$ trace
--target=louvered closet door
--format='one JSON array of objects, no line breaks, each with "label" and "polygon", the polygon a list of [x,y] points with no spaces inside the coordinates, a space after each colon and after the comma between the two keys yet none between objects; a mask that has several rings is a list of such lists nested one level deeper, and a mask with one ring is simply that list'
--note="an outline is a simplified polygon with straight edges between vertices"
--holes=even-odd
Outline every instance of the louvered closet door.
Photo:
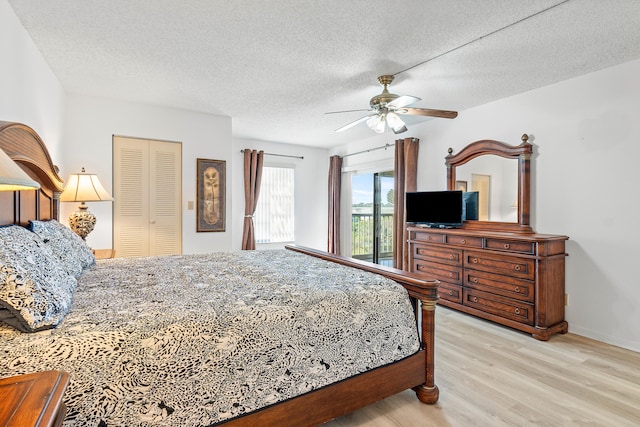
[{"label": "louvered closet door", "polygon": [[181,254],[181,143],[176,143],[114,136],[114,248],[118,257]]},{"label": "louvered closet door", "polygon": [[149,222],[150,226],[149,245],[150,255],[172,255],[181,253],[181,144],[155,141],[151,141],[149,148],[149,194],[150,198],[149,211]]}]

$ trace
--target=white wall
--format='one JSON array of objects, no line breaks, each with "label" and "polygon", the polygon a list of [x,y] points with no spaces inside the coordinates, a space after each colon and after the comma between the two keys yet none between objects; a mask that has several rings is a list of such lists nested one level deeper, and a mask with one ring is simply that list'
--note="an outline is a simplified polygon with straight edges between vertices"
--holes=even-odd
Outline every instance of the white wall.
[{"label": "white wall", "polygon": [[54,163],[59,162],[60,157],[59,150],[61,139],[64,108],[64,90],[6,0],[0,0],[0,49],[2,56],[0,63],[0,120],[24,123],[33,128],[46,143]]},{"label": "white wall", "polygon": [[[233,195],[232,184],[227,180],[226,232],[196,232],[196,211],[187,209],[189,201],[195,201],[196,191],[196,158],[226,160],[227,178],[233,175],[231,132],[231,118],[177,109],[123,102],[102,98],[68,94],[64,126],[64,144],[62,148],[61,176],[66,180],[69,174],[78,172],[84,166],[88,172],[96,173],[105,187],[112,192],[112,136],[116,135],[182,142],[182,183],[183,253],[201,253],[230,250],[232,241],[231,222]],[[86,238],[92,248],[112,248],[112,204],[108,202],[87,203],[98,219],[94,231]],[[62,221],[77,208],[74,203],[62,203]]]},{"label": "white wall", "polygon": [[[232,188],[235,195],[233,206],[234,215],[232,220],[233,234],[232,248],[240,251],[244,218],[244,191],[243,154],[239,151],[245,148],[263,150],[267,153],[280,154],[292,156],[302,156],[304,159],[297,159],[273,156],[265,156],[264,166],[293,166],[295,170],[295,192],[294,196],[295,210],[295,243],[301,245],[323,250],[327,250],[328,194],[328,150],[295,145],[243,139],[233,139],[233,167]],[[258,249],[265,248],[258,245]]]},{"label": "white wall", "polygon": [[[231,118],[174,109],[120,102],[106,99],[67,94],[33,42],[6,0],[0,0],[0,48],[3,52],[0,70],[0,120],[21,122],[33,128],[43,139],[55,164],[60,167],[60,175],[64,179],[84,166],[97,174],[108,191],[112,189],[112,134],[177,141],[182,141],[183,175],[183,253],[198,253],[231,249],[231,225],[228,221],[225,233],[195,233],[196,210],[187,210],[187,201],[195,201],[196,174],[195,169],[197,157],[227,160],[227,176],[232,175],[231,150]],[[98,219],[95,230],[88,236],[88,243],[95,248],[112,248],[111,203],[88,203]],[[61,222],[75,209],[75,204],[62,203]],[[227,218],[231,217],[233,193],[228,182],[227,193]]]},{"label": "white wall", "polygon": [[[640,352],[640,288],[635,267],[640,254],[638,239],[640,235],[640,199],[637,195],[640,123],[638,116],[640,112],[640,59],[461,112],[456,120],[433,119],[411,127],[405,135],[420,138],[418,190],[438,190],[446,188],[446,172],[444,161],[449,146],[457,152],[473,140],[494,139],[517,145],[523,133],[529,133],[535,154],[532,163],[532,224],[536,232],[568,235],[566,268],[566,289],[570,300],[565,312],[571,332],[635,350]],[[362,149],[363,143],[355,147],[338,147],[331,152],[347,152]],[[385,143],[376,135],[366,144],[371,148]]]}]

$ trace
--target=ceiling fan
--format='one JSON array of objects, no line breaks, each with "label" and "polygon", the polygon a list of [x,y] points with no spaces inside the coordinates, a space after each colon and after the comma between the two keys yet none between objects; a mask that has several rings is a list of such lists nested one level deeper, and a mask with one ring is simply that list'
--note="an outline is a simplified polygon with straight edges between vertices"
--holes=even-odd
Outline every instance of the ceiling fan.
[{"label": "ceiling fan", "polygon": [[331,112],[325,114],[331,114],[360,111],[369,111],[371,113],[335,130],[337,132],[341,132],[350,128],[362,122],[366,122],[371,129],[378,133],[383,133],[388,126],[396,135],[397,134],[407,131],[406,125],[399,115],[412,115],[425,116],[454,119],[458,113],[454,111],[428,109],[420,108],[412,108],[407,107],[421,99],[413,96],[392,94],[388,91],[388,87],[394,79],[394,75],[383,75],[378,77],[378,81],[383,87],[382,93],[370,99],[370,110],[351,110]]}]

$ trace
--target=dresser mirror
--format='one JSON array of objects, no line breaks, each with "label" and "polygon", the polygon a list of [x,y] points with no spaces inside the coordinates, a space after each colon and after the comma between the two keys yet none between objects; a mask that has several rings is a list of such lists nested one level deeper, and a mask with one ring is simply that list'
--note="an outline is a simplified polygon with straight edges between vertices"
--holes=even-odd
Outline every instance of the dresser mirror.
[{"label": "dresser mirror", "polygon": [[447,168],[447,188],[451,190],[478,191],[478,220],[466,220],[463,228],[472,229],[524,233],[533,233],[530,224],[530,159],[532,151],[532,145],[528,143],[528,134],[522,135],[522,144],[515,146],[492,140],[483,140],[472,142],[455,155],[451,147],[445,161]]}]

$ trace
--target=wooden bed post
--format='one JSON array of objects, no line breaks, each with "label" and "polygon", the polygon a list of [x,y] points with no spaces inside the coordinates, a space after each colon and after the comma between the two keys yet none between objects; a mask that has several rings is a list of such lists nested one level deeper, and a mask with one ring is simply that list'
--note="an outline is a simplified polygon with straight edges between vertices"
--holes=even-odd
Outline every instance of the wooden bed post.
[{"label": "wooden bed post", "polygon": [[434,373],[435,363],[435,312],[437,300],[432,299],[420,298],[422,314],[422,338],[423,346],[426,352],[426,364],[425,368],[426,374],[425,384],[413,388],[419,400],[424,403],[433,404],[437,402],[439,397],[439,390],[435,383]]}]

